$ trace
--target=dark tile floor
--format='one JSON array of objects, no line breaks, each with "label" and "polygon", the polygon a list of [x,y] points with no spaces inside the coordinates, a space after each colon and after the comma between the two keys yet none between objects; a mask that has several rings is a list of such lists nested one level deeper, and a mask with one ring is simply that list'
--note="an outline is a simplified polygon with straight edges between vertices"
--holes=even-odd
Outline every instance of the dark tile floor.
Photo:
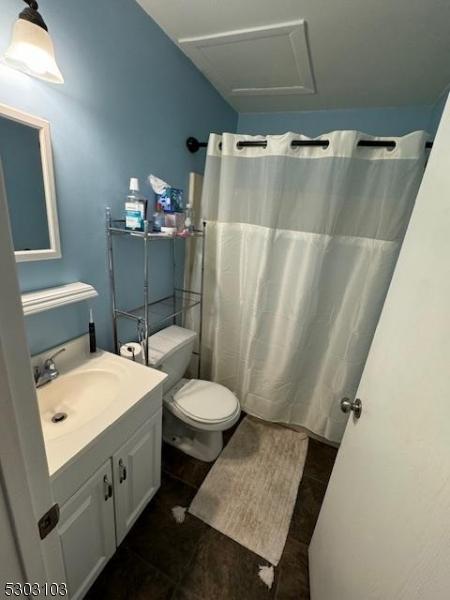
[{"label": "dark tile floor", "polygon": [[[188,506],[212,465],[200,462],[167,445],[163,445],[163,471],[161,488],[134,526],[87,596],[89,600],[246,600],[309,600],[308,548],[336,455],[335,449],[314,440],[310,440],[308,454],[286,545],[280,562],[275,571],[275,581],[270,591],[258,576],[259,566],[269,563],[188,513],[183,524],[176,524],[170,509],[175,505]],[[226,432],[225,443],[230,439],[232,432]]]}]

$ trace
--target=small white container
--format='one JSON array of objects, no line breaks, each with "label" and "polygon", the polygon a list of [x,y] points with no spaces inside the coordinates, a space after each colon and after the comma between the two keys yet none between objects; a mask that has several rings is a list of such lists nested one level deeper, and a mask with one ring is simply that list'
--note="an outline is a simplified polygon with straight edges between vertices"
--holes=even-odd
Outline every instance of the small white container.
[{"label": "small white container", "polygon": [[177,233],[177,228],[175,227],[161,227],[161,233],[166,233],[164,234],[175,236]]}]

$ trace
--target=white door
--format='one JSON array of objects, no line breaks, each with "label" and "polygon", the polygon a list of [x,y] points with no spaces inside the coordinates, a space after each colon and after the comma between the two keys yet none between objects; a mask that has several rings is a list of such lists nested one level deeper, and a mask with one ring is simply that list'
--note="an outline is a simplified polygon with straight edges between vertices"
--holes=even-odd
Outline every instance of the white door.
[{"label": "white door", "polygon": [[310,548],[311,599],[317,600],[448,600],[450,596],[450,104],[447,103],[397,266],[358,391],[363,407],[361,419],[350,418],[329,485]]},{"label": "white door", "polygon": [[58,531],[60,536],[66,572],[68,588],[71,600],[76,600],[83,597],[116,549],[111,461],[109,460],[61,507],[60,520]]},{"label": "white door", "polygon": [[162,411],[160,410],[149,420],[114,454],[113,461],[115,496],[116,526],[117,546],[121,543],[135,521],[160,486],[161,458],[161,448],[162,438],[161,427]]},{"label": "white door", "polygon": [[0,598],[3,594],[7,583],[24,581],[24,575],[22,565],[20,559],[20,555],[15,538],[15,533],[10,521],[10,515],[8,509],[7,502],[1,482],[0,484],[0,529],[1,533],[0,556],[0,563],[1,567],[0,576]]},{"label": "white door", "polygon": [[[7,509],[2,517],[9,521],[8,527],[16,542],[14,562],[21,562],[23,573],[22,581],[63,583],[65,578],[59,539],[55,528],[41,541],[37,523],[54,503],[51,490],[48,469],[35,389],[26,338],[23,313],[18,283],[1,164],[0,160],[0,279],[1,283],[0,306],[0,474],[2,481],[2,492]],[[3,559],[0,563],[0,581],[11,581],[17,574]],[[0,551],[10,553],[11,549],[6,535],[0,535]]]}]

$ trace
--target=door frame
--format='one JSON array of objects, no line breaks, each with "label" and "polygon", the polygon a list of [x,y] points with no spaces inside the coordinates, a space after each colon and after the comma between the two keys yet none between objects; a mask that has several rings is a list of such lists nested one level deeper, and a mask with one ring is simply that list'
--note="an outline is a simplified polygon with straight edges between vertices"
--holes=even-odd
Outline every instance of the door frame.
[{"label": "door frame", "polygon": [[66,579],[60,543],[56,528],[41,541],[37,523],[54,503],[51,488],[44,443],[27,341],[12,238],[2,170],[0,161],[0,279],[2,286],[0,305],[0,471],[13,533],[16,540],[18,555],[26,582],[61,583]]}]

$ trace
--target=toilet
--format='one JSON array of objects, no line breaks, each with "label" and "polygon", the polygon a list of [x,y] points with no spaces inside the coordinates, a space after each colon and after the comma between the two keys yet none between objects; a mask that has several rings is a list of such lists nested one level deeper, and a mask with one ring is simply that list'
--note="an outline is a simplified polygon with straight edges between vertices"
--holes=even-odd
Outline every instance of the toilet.
[{"label": "toilet", "polygon": [[163,438],[165,442],[202,461],[210,462],[216,459],[223,447],[222,432],[230,428],[238,421],[240,414],[240,405],[236,396],[224,386],[209,381],[183,378],[191,359],[197,334],[192,331],[178,326],[172,325],[156,333],[148,338],[149,350],[149,366],[160,370],[169,375],[163,385]]}]

